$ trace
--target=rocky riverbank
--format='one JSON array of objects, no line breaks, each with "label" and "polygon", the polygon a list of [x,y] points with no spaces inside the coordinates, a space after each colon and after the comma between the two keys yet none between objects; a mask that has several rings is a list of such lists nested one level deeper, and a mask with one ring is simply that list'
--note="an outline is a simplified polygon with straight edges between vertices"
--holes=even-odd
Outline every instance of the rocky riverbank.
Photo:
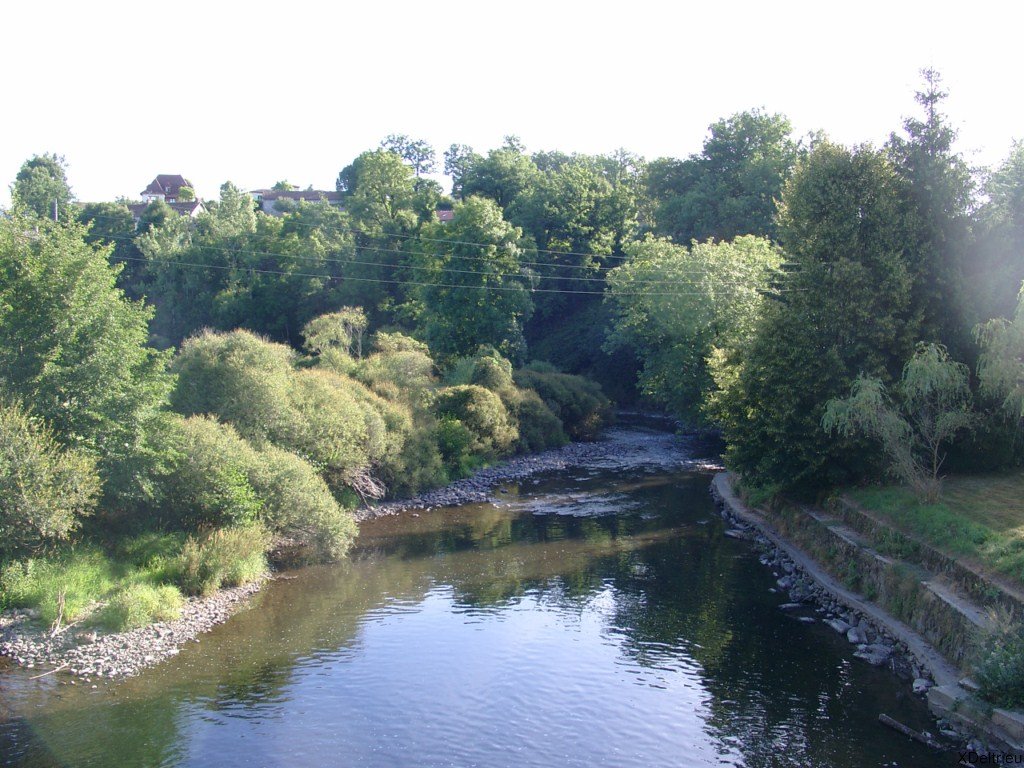
[{"label": "rocky riverbank", "polygon": [[358,510],[356,514],[357,520],[361,521],[405,511],[486,502],[493,499],[492,490],[499,485],[524,479],[537,473],[590,464],[609,457],[621,448],[621,444],[614,440],[601,440],[593,442],[568,444],[562,447],[537,454],[517,457],[479,471],[470,477],[452,483],[444,487],[425,492],[413,498],[382,503]]},{"label": "rocky riverbank", "polygon": [[[767,521],[745,507],[734,494],[725,474],[718,474],[712,483],[711,492],[720,506],[723,518],[732,526],[726,531],[726,536],[751,540],[761,551],[760,562],[771,570],[776,579],[776,588],[790,600],[780,606],[780,610],[805,611],[817,616],[802,616],[801,620],[822,623],[839,633],[856,648],[853,655],[875,666],[887,667],[900,679],[910,683],[914,694],[925,697],[933,687],[955,685],[958,677],[956,670],[932,647],[903,623],[839,585],[816,563],[780,536]],[[968,749],[980,754],[990,748],[991,738],[979,738],[981,733],[941,716],[936,722],[937,734],[917,734],[928,743],[935,745],[937,736],[951,745],[967,745]]]},{"label": "rocky riverbank", "polygon": [[198,636],[225,621],[244,605],[247,598],[259,590],[263,582],[222,590],[209,597],[188,599],[179,619],[119,633],[101,634],[91,629],[68,629],[55,635],[34,625],[31,611],[7,611],[0,615],[0,654],[29,669],[40,669],[42,675],[58,671],[82,678],[88,683],[95,678],[129,677],[178,653],[182,646],[191,641],[198,641]]}]

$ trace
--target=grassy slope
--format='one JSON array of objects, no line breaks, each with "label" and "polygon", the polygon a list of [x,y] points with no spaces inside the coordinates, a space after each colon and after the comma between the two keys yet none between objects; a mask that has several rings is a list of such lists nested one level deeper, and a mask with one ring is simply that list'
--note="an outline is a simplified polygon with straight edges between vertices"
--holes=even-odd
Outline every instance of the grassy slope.
[{"label": "grassy slope", "polygon": [[1016,472],[1012,474],[946,478],[942,498],[937,504],[921,504],[909,490],[896,487],[870,488],[850,491],[846,495],[861,505],[888,519],[895,527],[918,536],[948,554],[971,559],[987,570],[1007,576],[1018,584],[1024,585],[1024,473]]}]

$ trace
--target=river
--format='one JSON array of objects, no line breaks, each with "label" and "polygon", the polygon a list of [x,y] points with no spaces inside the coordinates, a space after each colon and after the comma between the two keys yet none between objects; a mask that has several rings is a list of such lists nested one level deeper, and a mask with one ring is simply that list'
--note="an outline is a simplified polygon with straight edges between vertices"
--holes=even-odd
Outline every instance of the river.
[{"label": "river", "polygon": [[917,728],[933,728],[923,704],[909,693],[909,686],[851,656],[853,648],[830,629],[778,608],[785,600],[750,543],[727,538],[708,492],[709,474],[696,445],[660,432],[632,428],[611,431],[611,451],[590,466],[542,475],[498,489],[498,503],[407,513],[363,523],[357,548],[345,564],[298,570],[270,583],[244,610],[169,661],[130,680],[77,682],[56,675],[30,681],[28,670],[0,670],[0,764],[7,766],[282,766],[516,766],[752,766],[931,766],[954,763],[878,724],[881,711]]}]

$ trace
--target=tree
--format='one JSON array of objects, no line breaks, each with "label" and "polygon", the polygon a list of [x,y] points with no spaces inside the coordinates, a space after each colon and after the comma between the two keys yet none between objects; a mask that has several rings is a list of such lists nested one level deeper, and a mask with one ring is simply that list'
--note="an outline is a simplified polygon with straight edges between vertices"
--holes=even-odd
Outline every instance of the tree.
[{"label": "tree", "polygon": [[799,145],[791,139],[792,125],[782,114],[770,114],[756,110],[738,113],[711,125],[701,153],[684,160],[662,159],[651,164],[648,171],[648,190],[656,202],[655,216],[659,233],[668,235],[681,244],[709,239],[729,240],[738,235],[753,234],[771,238],[776,237],[775,216],[777,199],[799,156]]},{"label": "tree", "polygon": [[183,186],[179,188],[177,199],[182,202],[190,202],[196,200],[196,195],[193,188],[187,186]]},{"label": "tree", "polygon": [[0,403],[0,561],[32,554],[42,546],[67,538],[79,526],[81,518],[91,514],[95,506],[100,488],[95,459],[82,451],[62,448],[43,425],[33,419],[20,407],[11,403]]},{"label": "tree", "polygon": [[109,491],[136,493],[133,461],[145,450],[147,427],[164,404],[172,382],[166,371],[167,355],[146,346],[152,309],[127,299],[115,284],[119,269],[108,263],[109,250],[85,243],[86,230],[78,224],[59,225],[14,217],[0,221],[0,383],[13,395],[32,406],[33,412],[48,424],[61,444],[98,454]]},{"label": "tree", "polygon": [[535,184],[539,173],[537,167],[525,153],[521,143],[516,137],[506,137],[506,143],[500,148],[491,150],[485,158],[470,156],[459,180],[460,194],[464,199],[474,195],[488,198],[496,203],[507,214],[510,206],[516,199]]},{"label": "tree", "polygon": [[609,351],[625,347],[635,350],[644,365],[639,378],[643,392],[692,425],[707,422],[707,408],[715,387],[707,361],[718,350],[735,350],[752,335],[761,310],[764,295],[781,264],[781,253],[766,240],[746,235],[729,243],[695,243],[689,248],[651,237],[626,247],[629,260],[609,273],[607,299],[614,307],[614,320],[606,345]]},{"label": "tree", "polygon": [[977,246],[968,265],[969,279],[967,284],[971,288],[970,303],[976,309],[977,318],[1010,317],[1016,304],[1018,288],[1024,280],[1024,142],[1015,142],[1009,156],[987,179],[984,190],[987,201],[977,213]]},{"label": "tree", "polygon": [[132,298],[139,299],[144,295],[143,281],[144,271],[143,256],[133,241],[136,236],[136,223],[131,211],[124,203],[101,202],[84,204],[79,211],[79,220],[89,228],[85,238],[89,244],[108,246],[111,250],[111,261],[122,265],[117,284]]},{"label": "tree", "polygon": [[463,196],[463,180],[466,174],[473,165],[481,161],[482,157],[474,152],[471,146],[463,144],[452,144],[444,153],[444,173],[452,178],[452,196],[458,199]]},{"label": "tree", "polygon": [[1022,288],[1013,321],[1002,318],[992,319],[975,330],[981,350],[978,367],[978,373],[982,392],[999,400],[1003,409],[1013,418],[1019,420],[1024,419],[1024,288]]},{"label": "tree", "polygon": [[950,359],[946,350],[941,345],[921,343],[904,369],[901,379],[896,386],[896,403],[891,399],[881,379],[862,375],[854,381],[849,397],[832,399],[827,403],[822,420],[824,430],[846,436],[863,435],[879,440],[888,462],[888,471],[899,480],[911,486],[926,503],[937,501],[941,488],[941,469],[945,459],[944,448],[961,432],[970,428],[976,422],[970,404],[969,370],[966,366]]},{"label": "tree", "polygon": [[22,165],[11,188],[12,200],[15,210],[32,213],[40,217],[63,221],[69,220],[71,213],[71,204],[73,197],[66,175],[66,162],[63,157],[55,154],[34,155]]},{"label": "tree", "polygon": [[889,382],[898,376],[919,337],[919,322],[909,303],[912,277],[902,257],[907,237],[904,184],[887,158],[869,146],[850,150],[821,140],[798,165],[783,192],[779,226],[780,242],[789,261],[764,305],[762,317],[748,343],[742,345],[733,367],[718,368],[715,375],[721,394],[721,419],[728,444],[728,462],[755,484],[804,491],[845,482],[870,470],[870,451],[850,441],[831,441],[820,426],[826,402],[849,391],[850,383],[861,373]]},{"label": "tree", "polygon": [[427,142],[423,140],[414,140],[404,134],[391,134],[381,141],[381,148],[394,153],[407,163],[413,171],[417,179],[423,175],[436,171],[436,153],[433,147]]},{"label": "tree", "polygon": [[337,351],[348,357],[358,359],[362,358],[362,340],[367,327],[367,316],[361,308],[344,307],[339,311],[319,316],[307,323],[303,330],[306,350],[314,354],[322,355],[330,351]]},{"label": "tree", "polygon": [[968,332],[971,325],[963,290],[966,258],[969,244],[970,211],[972,203],[973,183],[970,170],[960,155],[952,150],[957,135],[939,108],[948,94],[941,89],[941,76],[933,69],[924,69],[921,74],[925,81],[925,89],[916,93],[915,99],[924,111],[923,119],[911,117],[903,121],[906,138],[893,134],[888,142],[888,151],[898,172],[908,183],[910,225],[906,258],[914,276],[912,303],[922,315],[922,339],[944,343],[958,358],[969,355]]},{"label": "tree", "polygon": [[416,292],[415,309],[431,349],[444,358],[466,356],[475,352],[480,345],[491,345],[507,357],[518,359],[526,352],[522,328],[532,309],[528,276],[521,267],[521,231],[505,221],[497,204],[481,198],[470,198],[456,205],[453,220],[446,225],[434,225],[418,246],[419,252],[410,257],[410,263],[417,268],[418,280],[424,283]]}]

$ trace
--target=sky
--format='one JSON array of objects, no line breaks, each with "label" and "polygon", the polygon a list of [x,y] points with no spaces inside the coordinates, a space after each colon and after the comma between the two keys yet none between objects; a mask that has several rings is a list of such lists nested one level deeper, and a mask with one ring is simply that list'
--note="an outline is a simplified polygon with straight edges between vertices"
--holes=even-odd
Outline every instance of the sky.
[{"label": "sky", "polygon": [[82,202],[136,197],[157,173],[182,174],[193,182],[200,197],[215,197],[226,179],[248,190],[280,181],[332,190],[339,170],[391,132],[428,140],[440,152],[454,142],[482,151],[499,146],[506,134],[519,135],[529,151],[610,152],[622,147],[649,158],[699,153],[710,123],[745,109],[759,108],[788,115],[799,136],[820,129],[842,144],[881,143],[917,110],[913,98],[923,67],[936,68],[950,94],[944,109],[960,135],[958,148],[972,165],[990,166],[1007,157],[1014,139],[1024,139],[1023,60],[1018,43],[1024,9],[1014,3],[875,2],[662,2],[472,1],[358,3],[263,0],[194,2],[7,2],[0,19],[3,106],[0,133],[0,207],[9,203],[9,185],[26,158],[49,151],[65,156],[73,192]]}]

